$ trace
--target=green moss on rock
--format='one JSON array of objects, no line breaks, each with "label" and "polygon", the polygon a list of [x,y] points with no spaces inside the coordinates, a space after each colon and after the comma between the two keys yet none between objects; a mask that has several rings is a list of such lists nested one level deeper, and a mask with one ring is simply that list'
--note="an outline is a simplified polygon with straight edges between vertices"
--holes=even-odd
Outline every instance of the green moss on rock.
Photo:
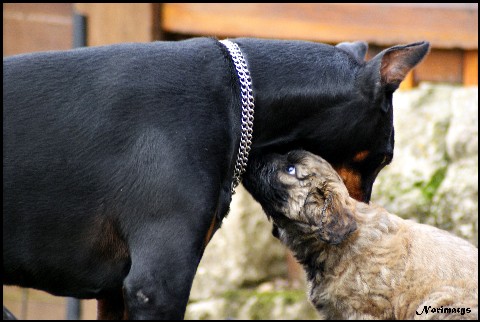
[{"label": "green moss on rock", "polygon": [[435,170],[435,171],[428,182],[419,181],[414,183],[414,187],[419,188],[423,196],[427,202],[431,202],[441,184],[445,178],[447,167],[445,166]]},{"label": "green moss on rock", "polygon": [[[217,318],[252,319],[256,320],[273,319],[319,319],[319,315],[307,299],[305,290],[294,289],[290,290],[260,291],[256,289],[240,289],[227,291],[218,298],[207,301],[216,306],[213,309],[207,305],[201,305],[202,301],[191,302],[190,305],[196,305],[196,311],[192,312],[187,308],[186,319],[213,319]],[[219,305],[219,303],[225,303],[225,305]]]}]

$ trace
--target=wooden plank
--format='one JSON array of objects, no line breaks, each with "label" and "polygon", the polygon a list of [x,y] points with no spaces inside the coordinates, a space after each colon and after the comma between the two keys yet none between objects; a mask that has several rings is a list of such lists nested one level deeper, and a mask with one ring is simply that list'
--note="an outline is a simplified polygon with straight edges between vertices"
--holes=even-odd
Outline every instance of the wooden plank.
[{"label": "wooden plank", "polygon": [[238,4],[230,3],[226,4],[212,3],[207,4],[193,3],[173,3],[162,5],[162,28],[167,31],[187,34],[217,36],[221,38],[241,36],[292,39],[301,39],[335,43],[342,41],[362,40],[387,46],[421,40],[428,40],[437,48],[455,48],[478,49],[478,4],[348,4],[304,3],[300,4],[284,3],[265,3],[261,4],[245,3]]},{"label": "wooden plank", "polygon": [[399,90],[407,90],[411,89],[416,86],[415,82],[414,71],[410,71],[405,78],[400,84]]},{"label": "wooden plank", "polygon": [[465,51],[463,59],[463,84],[466,86],[478,86],[478,50],[472,50],[470,51]]},{"label": "wooden plank", "polygon": [[3,10],[9,12],[13,11],[20,12],[31,15],[37,15],[58,16],[62,16],[66,17],[72,14],[72,3],[3,3]]},{"label": "wooden plank", "polygon": [[418,83],[422,81],[439,82],[462,84],[463,80],[463,69],[462,71],[463,54],[463,50],[449,50],[433,49],[425,59],[414,69],[415,83]]},{"label": "wooden plank", "polygon": [[[64,320],[66,315],[65,308],[65,298],[63,297],[54,296],[45,292],[33,289],[28,289],[28,301],[25,308],[22,307],[23,288],[12,286],[7,286],[3,285],[3,303],[19,320]],[[81,319],[86,320],[95,320],[97,311],[97,300],[82,300],[82,310]]]},{"label": "wooden plank", "polygon": [[116,3],[112,4],[98,3],[77,3],[74,8],[80,13],[87,16],[87,41],[89,46],[94,46],[125,42],[149,42],[157,39],[159,30],[158,26],[159,12],[159,6],[151,3]]},{"label": "wooden plank", "polygon": [[[463,73],[462,69],[463,61],[463,50],[457,49],[453,49],[449,50],[445,49],[437,49],[433,48],[423,61],[410,72],[400,86],[401,89],[409,89],[418,85],[419,82],[440,82],[461,84],[463,80]],[[387,47],[370,46],[367,55],[367,61]]]},{"label": "wooden plank", "polygon": [[3,55],[6,56],[29,52],[53,50],[68,49],[72,48],[72,4],[51,3],[49,4],[23,4],[12,3],[3,5]]}]

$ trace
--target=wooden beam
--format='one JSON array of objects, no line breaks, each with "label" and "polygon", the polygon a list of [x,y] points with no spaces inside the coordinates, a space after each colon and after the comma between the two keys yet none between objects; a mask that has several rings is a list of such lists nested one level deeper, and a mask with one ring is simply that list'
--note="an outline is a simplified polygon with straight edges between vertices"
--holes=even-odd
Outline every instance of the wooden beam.
[{"label": "wooden beam", "polygon": [[415,81],[417,83],[424,81],[433,82],[441,82],[459,84],[463,83],[462,63],[463,61],[463,51],[458,49],[452,50],[436,49],[432,49],[425,59],[414,69]]},{"label": "wooden beam", "polygon": [[415,85],[414,71],[410,71],[405,78],[400,84],[399,90],[406,90],[414,88],[416,84]]},{"label": "wooden beam", "polygon": [[157,40],[158,35],[159,6],[151,3],[88,3],[76,3],[75,8],[79,13],[87,16],[87,41],[89,46],[94,46],[125,42],[147,42]]},{"label": "wooden beam", "polygon": [[345,41],[362,40],[387,46],[428,39],[435,48],[449,48],[478,49],[478,4],[446,4],[436,3],[414,4],[367,4],[287,3],[264,3],[260,4],[248,3],[201,3],[171,3],[162,5],[162,28],[166,31],[194,35],[203,35],[223,37],[235,37],[239,36],[310,40],[334,43]]},{"label": "wooden beam", "polygon": [[72,45],[72,4],[64,3],[12,3],[8,4],[3,4],[3,55],[6,56],[23,53],[39,51],[70,49]]},{"label": "wooden beam", "polygon": [[463,84],[466,86],[478,86],[478,50],[470,50],[464,52],[463,63]]}]

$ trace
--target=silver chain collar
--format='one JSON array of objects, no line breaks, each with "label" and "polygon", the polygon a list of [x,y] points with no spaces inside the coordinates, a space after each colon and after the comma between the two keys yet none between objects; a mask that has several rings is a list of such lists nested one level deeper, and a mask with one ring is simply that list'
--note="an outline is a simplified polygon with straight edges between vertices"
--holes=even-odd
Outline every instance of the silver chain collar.
[{"label": "silver chain collar", "polygon": [[235,193],[235,188],[238,186],[247,167],[248,157],[251,147],[253,131],[254,111],[254,100],[252,88],[252,83],[250,73],[247,67],[246,61],[238,45],[232,41],[226,40],[220,40],[221,43],[227,48],[234,63],[237,72],[241,87],[242,111],[242,122],[241,127],[242,129],[239,148],[237,157],[231,189],[232,195]]}]

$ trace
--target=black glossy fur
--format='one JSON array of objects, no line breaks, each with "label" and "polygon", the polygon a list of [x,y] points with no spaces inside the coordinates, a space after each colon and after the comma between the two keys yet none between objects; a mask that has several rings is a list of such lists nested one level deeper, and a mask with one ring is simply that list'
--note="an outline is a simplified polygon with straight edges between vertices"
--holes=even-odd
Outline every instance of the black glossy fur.
[{"label": "black glossy fur", "polygon": [[[20,55],[3,59],[3,117],[4,137],[3,160],[3,283],[41,289],[56,295],[99,299],[99,318],[183,318],[193,278],[212,229],[218,228],[229,207],[231,183],[240,134],[240,94],[233,66],[226,49],[214,39],[198,38],[185,41],[116,45],[67,51]],[[368,201],[375,176],[393,152],[393,133],[391,95],[401,80],[428,52],[428,42],[389,48],[369,62],[364,62],[365,43],[343,44],[337,47],[312,42],[236,39],[246,58],[252,77],[256,103],[252,160],[266,152],[302,148],[322,156],[347,175],[354,173],[357,179],[346,183],[359,199]],[[359,162],[355,155],[368,150],[368,156]]]}]

